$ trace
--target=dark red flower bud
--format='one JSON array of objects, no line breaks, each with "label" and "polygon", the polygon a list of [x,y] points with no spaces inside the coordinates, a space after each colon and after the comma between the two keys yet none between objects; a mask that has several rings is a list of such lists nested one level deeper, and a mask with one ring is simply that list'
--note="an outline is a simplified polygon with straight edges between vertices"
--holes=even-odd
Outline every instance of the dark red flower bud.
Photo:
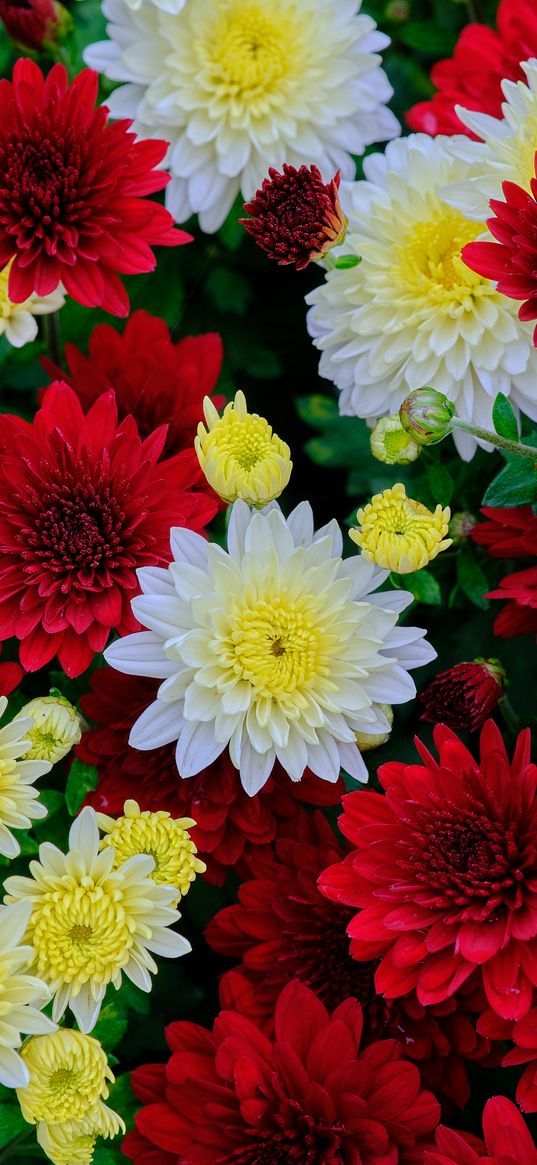
[{"label": "dark red flower bud", "polygon": [[463,662],[437,675],[420,695],[420,699],[426,707],[421,719],[434,723],[442,723],[452,728],[464,728],[474,731],[480,729],[486,720],[493,712],[503,693],[505,682],[505,672],[498,660],[477,659],[472,662]]},{"label": "dark red flower bud", "polygon": [[243,207],[251,217],[240,221],[262,249],[281,265],[294,264],[297,270],[302,270],[312,261],[321,258],[326,251],[344,239],[348,222],[341,208],[339,198],[340,172],[326,185],[318,168],[314,164],[310,167],[304,165],[297,169],[285,163],[282,173],[271,167],[267,178],[252,200]]},{"label": "dark red flower bud", "polygon": [[38,50],[42,48],[44,44],[55,40],[58,27],[61,23],[61,17],[62,7],[53,0],[0,0],[0,17],[9,35],[18,43],[30,49]]}]

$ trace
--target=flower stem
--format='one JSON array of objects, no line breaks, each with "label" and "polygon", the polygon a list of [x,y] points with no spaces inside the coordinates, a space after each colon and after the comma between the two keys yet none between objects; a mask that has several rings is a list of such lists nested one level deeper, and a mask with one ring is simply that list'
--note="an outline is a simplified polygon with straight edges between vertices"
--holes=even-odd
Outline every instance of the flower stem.
[{"label": "flower stem", "polygon": [[43,331],[43,335],[47,348],[50,359],[57,365],[62,365],[62,352],[61,337],[59,319],[59,313],[58,311],[42,316]]},{"label": "flower stem", "polygon": [[473,425],[467,422],[462,421],[455,416],[451,421],[449,431],[455,431],[466,432],[479,439],[487,442],[507,453],[513,454],[530,459],[537,464],[537,447],[529,446],[503,437],[498,434]]}]

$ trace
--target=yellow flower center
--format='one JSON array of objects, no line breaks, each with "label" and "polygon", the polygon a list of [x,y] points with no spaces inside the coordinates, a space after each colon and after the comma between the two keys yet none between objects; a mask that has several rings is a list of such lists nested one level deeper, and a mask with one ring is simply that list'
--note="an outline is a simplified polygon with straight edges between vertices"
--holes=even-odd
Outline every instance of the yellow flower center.
[{"label": "yellow flower center", "polygon": [[494,285],[469,269],[461,258],[461,251],[465,244],[476,239],[484,230],[484,224],[469,221],[457,210],[443,205],[429,221],[416,224],[395,249],[395,265],[392,273],[394,285],[415,297],[424,300],[425,304],[470,306],[474,295],[495,294]]},{"label": "yellow flower center", "polygon": [[264,3],[246,3],[242,0],[232,0],[221,6],[221,15],[212,26],[206,50],[213,88],[221,96],[233,98],[244,106],[248,103],[267,96],[274,92],[282,78],[289,76],[296,66],[292,51],[296,36],[296,19],[281,12],[271,13]]},{"label": "yellow flower center", "polygon": [[231,616],[229,633],[218,649],[221,661],[225,669],[251,684],[259,698],[269,697],[283,699],[298,690],[306,688],[319,676],[326,676],[329,671],[322,657],[334,638],[321,631],[314,596],[304,595],[293,601],[282,591],[278,596],[258,600],[253,606],[237,603]]},{"label": "yellow flower center", "polygon": [[271,427],[266,420],[254,414],[248,416],[243,420],[236,417],[232,418],[229,423],[225,424],[220,432],[215,432],[215,442],[222,457],[229,456],[238,468],[249,471],[273,453],[275,444],[278,440],[272,433]]},{"label": "yellow flower center", "polygon": [[[196,848],[181,820],[176,820],[163,811],[153,813],[146,811],[141,813],[136,805],[137,815],[119,817],[114,826],[101,842],[101,848],[112,846],[115,851],[114,867],[117,868],[134,855],[143,854],[151,856],[155,862],[155,868],[150,877],[158,884],[176,887],[182,896],[186,894],[197,873],[205,870],[205,864],[196,857]],[[129,809],[129,801],[124,808]],[[187,824],[195,824],[189,819]]]},{"label": "yellow flower center", "polygon": [[275,434],[265,418],[248,412],[244,394],[238,390],[234,402],[228,403],[221,418],[210,400],[205,397],[204,410],[208,428],[199,423],[195,445],[201,467],[209,483],[223,499],[230,502],[240,498],[252,504],[265,505],[280,494],[288,482],[292,466],[289,447]]},{"label": "yellow flower center", "polygon": [[365,556],[385,569],[406,573],[421,569],[452,542],[447,538],[450,511],[437,506],[433,513],[420,503],[407,497],[404,486],[400,483],[373,498],[371,503],[356,513],[360,529],[350,531],[350,536],[360,547]]},{"label": "yellow flower center", "polygon": [[28,1087],[16,1090],[25,1119],[32,1123],[43,1120],[50,1124],[60,1123],[67,1120],[83,1118],[100,1099],[108,1096],[107,1080],[113,1080],[104,1051],[97,1040],[74,1030],[60,1029],[52,1035],[33,1037],[24,1044],[20,1053],[29,1070],[30,1080]]},{"label": "yellow flower center", "polygon": [[79,883],[65,874],[61,887],[47,892],[35,903],[30,925],[31,941],[35,951],[37,974],[51,984],[59,983],[72,984],[78,989],[90,979],[96,979],[103,984],[107,984],[128,961],[133,942],[134,921],[127,916],[122,900],[121,892],[116,890],[111,894],[87,876],[81,878]]}]

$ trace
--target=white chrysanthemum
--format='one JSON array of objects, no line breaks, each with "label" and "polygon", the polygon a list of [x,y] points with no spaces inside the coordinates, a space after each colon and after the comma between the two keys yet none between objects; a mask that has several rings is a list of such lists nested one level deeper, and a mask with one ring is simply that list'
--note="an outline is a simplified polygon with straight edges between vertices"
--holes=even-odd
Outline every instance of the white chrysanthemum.
[{"label": "white chrysanthemum", "polygon": [[12,876],[5,881],[6,901],[30,901],[32,908],[26,936],[34,951],[33,969],[54,994],[53,1019],[59,1020],[69,1005],[82,1031],[90,1032],[95,1024],[109,982],[118,990],[123,973],[145,992],[151,989],[151,973],[156,973],[157,965],[149,952],[176,958],[192,949],[187,940],[168,929],[181,915],[169,905],[177,898],[175,887],[158,885],[151,877],[155,862],[150,855],[133,856],[114,870],[115,852],[111,846],[99,852],[100,840],[95,811],[87,806],[74,822],[69,833],[69,853],[63,854],[54,844],[44,843],[39,847],[39,861],[30,862],[31,878]]},{"label": "white chrysanthemum", "polygon": [[134,118],[134,127],[141,136],[161,137],[171,142],[168,164],[173,178],[166,191],[166,204],[179,223],[198,212],[201,229],[211,233],[223,223],[240,190],[244,199],[251,199],[271,166],[317,164],[328,182],[339,168],[344,178],[353,178],[356,170],[351,154],[361,154],[367,144],[395,137],[401,129],[385,104],[393,94],[377,53],[390,42],[370,17],[359,13],[361,0],[251,0],[190,0],[180,12],[171,14],[146,3],[134,12],[125,0],[103,0],[110,40],[88,47],[84,60],[112,80],[128,83],[114,92],[108,102],[113,116]]},{"label": "white chrysanthemum", "polygon": [[[481,235],[484,228],[444,202],[439,191],[457,179],[472,177],[472,166],[452,154],[448,139],[414,135],[388,145],[385,155],[372,155],[363,163],[367,181],[353,183],[346,191],[349,226],[344,251],[359,255],[362,261],[356,268],[329,270],[324,283],[309,295],[308,329],[321,351],[320,372],[341,390],[340,412],[372,420],[397,412],[405,397],[413,390],[430,385],[449,396],[461,418],[490,429],[494,398],[501,391],[529,416],[537,420],[537,353],[532,344],[532,325],[519,322],[517,303],[499,294],[494,283],[473,273],[460,258],[461,247]],[[475,439],[459,432],[453,437],[462,456],[469,459],[475,450]]]},{"label": "white chrysanthemum", "polygon": [[[20,851],[20,845],[11,831],[31,828],[32,821],[46,817],[48,811],[38,799],[40,793],[33,786],[33,782],[50,771],[52,764],[45,760],[24,759],[33,744],[29,736],[34,723],[31,717],[19,717],[0,729],[0,853],[9,858],[16,857]],[[0,718],[4,713],[8,704],[7,697],[0,697]]]},{"label": "white chrysanthemum", "polygon": [[15,348],[19,348],[36,339],[38,332],[38,325],[34,317],[53,313],[61,308],[66,300],[61,287],[45,296],[34,294],[26,300],[20,303],[13,303],[8,296],[8,284],[12,261],[0,272],[0,335],[4,335],[9,343]]},{"label": "white chrysanthemum", "polygon": [[108,648],[105,658],[120,671],[163,679],[156,699],[135,723],[129,739],[134,748],[149,749],[178,740],[176,757],[179,774],[192,777],[211,763],[227,747],[246,791],[252,796],[265,784],[277,759],[295,782],[307,766],[322,779],[336,781],[341,766],[358,780],[367,780],[367,771],[356,744],[356,732],[379,733],[386,731],[388,722],[373,702],[396,704],[411,700],[416,689],[406,669],[420,666],[436,655],[419,628],[397,626],[398,615],[413,599],[406,591],[372,594],[388,575],[360,556],[342,560],[342,535],[335,521],[314,534],[311,506],[304,502],[285,520],[277,505],[253,514],[241,500],[234,505],[229,526],[227,552],[186,528],[171,530],[172,561],[168,569],[150,568],[137,572],[143,594],[132,601],[133,611],[148,631],[122,638]]},{"label": "white chrysanthemum", "polygon": [[0,1085],[17,1088],[27,1085],[29,1079],[28,1070],[17,1050],[22,1045],[23,1035],[31,1035],[49,1033],[55,1030],[55,1025],[40,1010],[49,1000],[50,994],[44,982],[25,973],[33,958],[33,949],[27,945],[20,945],[26,930],[31,910],[30,904],[21,902],[10,906],[0,906]]},{"label": "white chrysanthemum", "polygon": [[479,143],[460,135],[450,140],[450,148],[460,157],[469,161],[473,167],[474,174],[450,184],[443,193],[448,203],[460,209],[470,218],[481,221],[490,216],[489,199],[494,198],[502,199],[502,183],[508,180],[528,189],[535,174],[535,153],[537,145],[537,58],[522,64],[528,83],[503,80],[502,87],[506,100],[502,105],[502,119],[456,107],[461,120],[480,139]]}]

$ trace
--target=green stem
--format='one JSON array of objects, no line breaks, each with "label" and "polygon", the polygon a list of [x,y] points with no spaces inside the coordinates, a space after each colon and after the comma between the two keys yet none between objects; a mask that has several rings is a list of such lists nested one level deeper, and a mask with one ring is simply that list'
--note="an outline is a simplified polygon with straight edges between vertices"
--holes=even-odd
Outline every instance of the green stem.
[{"label": "green stem", "polygon": [[43,334],[50,359],[57,365],[62,365],[62,350],[59,320],[59,312],[54,312],[49,314],[42,316]]},{"label": "green stem", "polygon": [[449,431],[458,431],[468,433],[477,438],[493,445],[507,453],[513,454],[530,459],[537,464],[537,447],[533,447],[507,439],[495,433],[463,421],[455,417],[451,420]]}]

